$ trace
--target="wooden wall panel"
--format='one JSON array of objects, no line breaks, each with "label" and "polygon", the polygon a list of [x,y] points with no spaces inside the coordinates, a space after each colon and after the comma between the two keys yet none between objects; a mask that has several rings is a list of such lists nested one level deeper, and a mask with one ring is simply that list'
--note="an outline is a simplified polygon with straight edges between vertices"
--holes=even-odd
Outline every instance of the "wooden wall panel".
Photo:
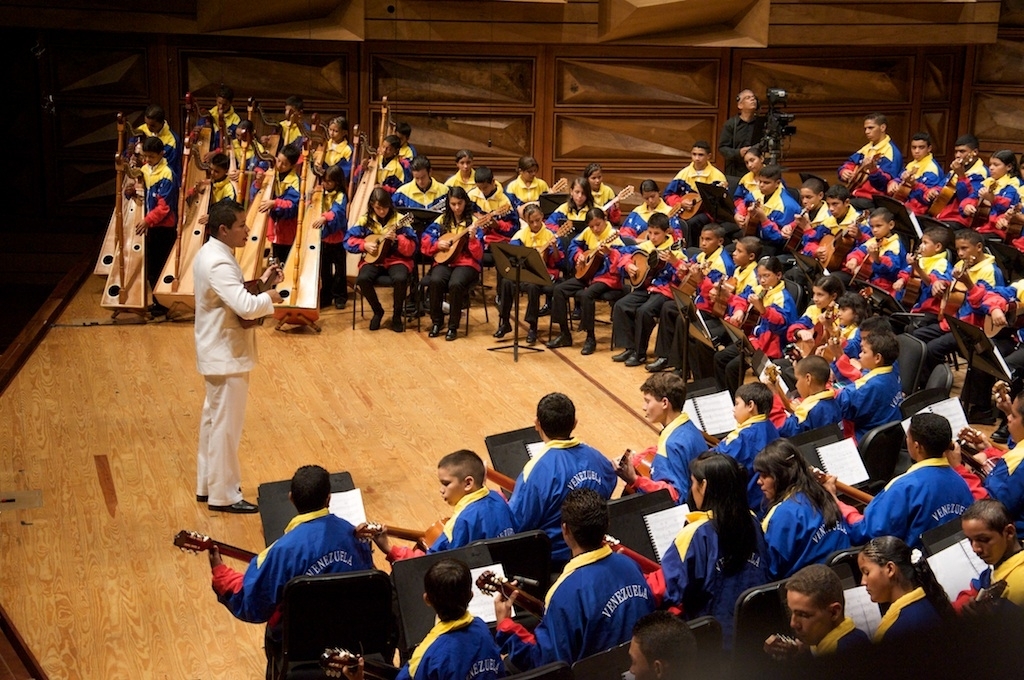
[{"label": "wooden wall panel", "polygon": [[[532,154],[534,121],[532,115],[489,115],[485,113],[451,114],[416,112],[399,108],[391,113],[395,120],[409,123],[414,130],[410,141],[420,154],[428,156],[432,161],[436,158],[443,164],[445,159],[452,158],[459,149],[468,149],[474,153],[475,159],[501,159],[502,164],[510,164],[514,167],[520,156]],[[379,130],[380,117],[379,112],[373,115],[373,131]]]},{"label": "wooden wall panel", "polygon": [[667,60],[643,59],[590,59],[574,58],[556,60],[555,105],[576,106],[594,105],[608,108],[616,106],[643,107],[665,106],[700,107],[717,107],[717,83],[720,65],[718,60],[679,59]]},{"label": "wooden wall panel", "polygon": [[877,57],[831,57],[824,59],[818,57],[772,58],[766,55],[765,59],[744,60],[740,78],[743,84],[758,93],[764,93],[768,87],[778,87],[786,90],[789,95],[789,105],[853,105],[869,103],[904,104],[911,102],[911,81],[914,71],[913,56]]},{"label": "wooden wall panel", "polygon": [[213,99],[221,83],[231,84],[240,100],[236,104],[241,109],[248,97],[253,96],[262,102],[278,102],[290,94],[300,94],[308,102],[348,102],[350,95],[349,71],[351,67],[346,54],[330,53],[321,54],[311,53],[292,54],[248,52],[243,56],[218,52],[181,50],[179,56],[183,78],[181,92],[191,92],[198,97]]},{"label": "wooden wall panel", "polygon": [[555,162],[566,159],[595,160],[632,160],[642,162],[671,160],[682,165],[689,162],[690,151],[695,140],[704,140],[716,146],[718,127],[716,117],[659,117],[647,116],[640,118],[630,115],[609,116],[555,115]]},{"label": "wooden wall panel", "polygon": [[534,104],[535,59],[512,59],[443,57],[431,56],[428,60],[419,55],[406,57],[383,54],[374,56],[371,61],[370,98],[378,103],[384,95],[397,102],[420,104],[450,103],[454,105],[469,104],[509,104],[530,106]]},{"label": "wooden wall panel", "polygon": [[[982,46],[977,49],[970,89],[969,107],[966,116],[968,120],[967,130],[973,132],[979,139],[983,154],[1006,148],[1019,152],[1024,151],[1024,110],[1021,106],[1024,94],[1024,29],[1013,27],[1001,31],[999,40],[993,45]],[[1020,2],[1008,2],[1011,20],[1020,9]]]}]

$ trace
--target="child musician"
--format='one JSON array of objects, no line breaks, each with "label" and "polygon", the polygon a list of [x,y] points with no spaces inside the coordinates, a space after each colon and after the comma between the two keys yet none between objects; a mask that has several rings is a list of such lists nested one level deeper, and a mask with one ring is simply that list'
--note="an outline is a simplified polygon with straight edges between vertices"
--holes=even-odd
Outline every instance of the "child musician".
[{"label": "child musician", "polygon": [[[640,190],[642,201],[626,218],[620,230],[620,235],[640,240],[646,238],[645,234],[651,217],[657,213],[668,216],[672,209],[661,197],[657,184],[654,180],[646,179],[640,184]],[[680,225],[678,219],[674,216],[668,219],[674,239],[678,241],[681,237]]]},{"label": "child musician", "polygon": [[[401,143],[398,137],[394,135],[389,135],[384,138],[384,143],[380,150],[381,160],[377,172],[375,184],[384,189],[389,193],[394,193],[403,185],[411,181],[412,177],[408,161],[397,154]],[[363,171],[369,166],[366,159],[356,172],[355,183],[359,184]]]},{"label": "child musician", "polygon": [[320,209],[320,217],[314,221],[313,226],[321,230],[320,307],[326,307],[333,302],[336,309],[345,309],[348,299],[346,238],[347,234],[347,199],[345,195],[346,177],[340,164],[329,165],[323,177],[323,191]]},{"label": "child musician", "polygon": [[587,212],[595,207],[596,203],[591,192],[590,184],[584,177],[575,178],[570,187],[569,199],[548,216],[546,223],[555,230],[567,221],[587,221]]},{"label": "child musician", "polygon": [[[945,207],[938,211],[937,219],[946,223],[966,227],[971,224],[972,217],[963,212],[963,202],[970,198],[976,198],[984,181],[989,175],[985,163],[978,157],[979,141],[974,135],[966,134],[956,139],[954,150],[955,157],[951,164],[950,172],[943,177],[943,187],[952,182],[955,188],[955,193]],[[925,198],[929,205],[930,213],[935,200],[939,195],[942,188],[934,188],[926,193]]]},{"label": "child musician", "polygon": [[844,269],[852,280],[867,280],[872,284],[888,292],[892,292],[894,283],[906,265],[906,253],[898,234],[894,233],[895,223],[893,214],[887,208],[877,208],[871,213],[870,224],[873,236],[849,253],[844,264]]},{"label": "child musician", "polygon": [[[607,205],[616,197],[616,192],[609,186],[603,183],[603,173],[601,165],[597,163],[590,163],[586,167],[582,176],[587,180],[596,207],[602,207]],[[608,221],[616,225],[621,223],[622,218],[619,206],[616,202],[607,209]]]},{"label": "child musician", "polygon": [[800,398],[794,402],[790,402],[787,396],[777,382],[767,383],[769,388],[773,390],[790,413],[779,430],[780,437],[791,437],[810,430],[840,422],[842,418],[835,390],[826,387],[831,377],[828,362],[820,356],[812,355],[797,362],[794,369],[796,388]]},{"label": "child musician", "polygon": [[[691,150],[692,163],[681,170],[666,187],[663,195],[667,203],[673,208],[683,202],[685,210],[692,206],[695,199],[683,197],[689,195],[698,195],[697,183],[716,184],[724,187],[728,185],[727,177],[710,162],[711,147],[708,142],[701,140],[695,142]],[[682,236],[690,243],[696,242],[701,227],[711,221],[711,216],[702,212],[687,220]]]},{"label": "child musician", "polygon": [[396,207],[400,209],[404,208],[425,209],[433,210],[439,207],[448,191],[448,187],[431,177],[431,162],[426,156],[416,156],[409,165],[412,180],[404,184],[395,191],[393,198]]},{"label": "child musician", "polygon": [[1020,200],[1020,168],[1015,154],[1009,150],[1001,150],[992,154],[989,163],[989,178],[984,181],[977,196],[965,199],[961,204],[964,215],[972,218],[972,224],[978,224],[977,214],[983,203],[988,204],[990,208],[989,217],[976,228],[979,233],[996,235],[1001,239],[1006,239],[1007,220],[1003,217],[1011,207],[1019,206]]},{"label": "child musician", "polygon": [[296,237],[298,208],[300,198],[300,180],[295,167],[299,160],[301,153],[300,148],[292,145],[285,145],[277,155],[274,180],[274,198],[263,201],[258,208],[261,213],[270,213],[267,225],[267,239],[271,242],[273,254],[280,262],[285,262]]},{"label": "child musician", "polygon": [[[924,315],[924,319],[908,330],[938,323],[942,308],[942,293],[951,280],[952,266],[949,261],[948,252],[948,231],[941,227],[932,227],[925,229],[916,253],[907,254],[907,267],[902,270],[893,285],[893,290],[900,295],[901,300],[906,299],[906,288],[909,281],[915,279],[920,283],[918,296],[911,309],[912,313]],[[944,282],[942,286],[935,285],[940,281]]]},{"label": "child musician", "polygon": [[1005,505],[996,499],[985,499],[974,502],[961,517],[963,530],[975,553],[989,566],[960,593],[953,605],[958,612],[975,612],[985,610],[984,604],[976,602],[979,592],[1001,581],[1005,582],[1006,587],[997,603],[1001,605],[1011,603],[1019,607],[1024,606],[1024,555],[1013,518]]},{"label": "child musician", "polygon": [[750,207],[748,214],[748,221],[758,225],[758,233],[768,254],[774,254],[781,251],[788,239],[782,230],[791,224],[795,218],[801,211],[801,207],[786,190],[782,182],[782,169],[777,164],[763,167],[758,176],[759,187],[764,199]]},{"label": "child musician", "polygon": [[[815,339],[815,328],[821,319],[823,312],[832,309],[839,298],[845,291],[842,281],[836,276],[827,275],[817,278],[812,287],[812,303],[808,306],[803,315],[786,330],[786,339],[792,343],[812,343]],[[838,323],[837,318],[829,322],[825,330],[833,323]]]},{"label": "child musician", "polygon": [[792,223],[782,229],[783,236],[790,238],[796,226],[803,230],[801,240],[796,250],[813,258],[820,238],[816,238],[818,230],[829,215],[829,209],[825,199],[825,184],[820,178],[810,177],[802,185],[800,191],[800,202],[803,209],[794,219]]},{"label": "child musician", "polygon": [[750,510],[760,517],[764,514],[764,494],[758,483],[758,475],[754,469],[754,459],[767,445],[779,437],[778,429],[767,418],[774,401],[772,390],[759,382],[741,385],[737,390],[734,399],[734,416],[738,426],[724,438],[711,451],[731,456],[745,468],[748,474],[747,497]]},{"label": "child musician", "polygon": [[428,336],[432,338],[440,335],[444,320],[443,305],[444,297],[447,292],[450,309],[446,341],[457,340],[462,311],[471,287],[477,280],[482,269],[483,247],[480,237],[480,226],[474,222],[472,205],[469,196],[459,187],[452,187],[448,194],[445,212],[423,232],[420,243],[421,251],[426,257],[434,257],[439,253],[446,253],[454,248],[460,251],[445,263],[435,263],[427,276],[426,284],[430,292],[430,313],[432,324]]},{"label": "child musician", "polygon": [[522,218],[524,206],[533,203],[537,203],[541,194],[549,191],[548,183],[536,176],[540,166],[533,156],[522,156],[518,162],[518,177],[507,184],[504,191],[519,214]]},{"label": "child musician", "polygon": [[450,187],[458,185],[462,187],[468,194],[475,188],[476,184],[473,165],[474,157],[472,151],[465,149],[460,149],[454,157],[458,171],[445,181],[445,185]]},{"label": "child musician", "polygon": [[[564,257],[555,234],[545,227],[543,212],[537,204],[526,205],[523,211],[523,218],[528,224],[516,233],[510,241],[510,245],[532,247],[540,251],[548,273],[554,282],[560,277],[560,267]],[[528,326],[526,341],[529,346],[536,344],[541,292],[549,296],[554,290],[554,283],[543,287],[531,282],[522,282],[519,288],[527,293],[527,305],[524,319]],[[515,297],[519,294],[515,289],[515,279],[511,278],[501,278],[499,318],[499,326],[493,337],[500,339],[505,337],[512,329],[510,317]]]},{"label": "child musician", "polygon": [[[702,227],[700,234],[700,251],[691,266],[700,267],[705,273],[694,299],[697,309],[708,315],[712,315],[713,304],[710,299],[710,290],[721,282],[732,277],[735,270],[735,266],[731,256],[723,249],[725,233],[724,227],[717,224],[711,223]],[[677,280],[683,278],[683,273],[678,273]]]},{"label": "child musician", "polygon": [[941,189],[944,179],[944,174],[941,168],[932,155],[932,143],[931,136],[926,132],[918,132],[912,138],[910,148],[912,159],[907,165],[899,181],[890,182],[889,193],[894,194],[899,190],[901,184],[910,186],[911,188],[905,202],[907,209],[918,215],[923,215],[927,213],[930,203],[925,197],[934,189]]},{"label": "child musician", "polygon": [[328,126],[328,139],[325,143],[325,152],[322,160],[324,168],[328,168],[338,165],[344,171],[346,179],[351,176],[352,166],[352,157],[353,149],[348,140],[349,126],[347,119],[343,115],[332,119]]},{"label": "child musician", "polygon": [[853,435],[858,441],[874,427],[902,419],[899,406],[903,399],[903,392],[898,371],[894,370],[893,365],[899,357],[899,345],[894,334],[879,331],[861,339],[860,365],[867,373],[854,381],[853,386],[843,389],[839,394],[839,403],[845,423],[847,435]]},{"label": "child musician", "polygon": [[902,154],[887,133],[887,117],[880,113],[871,113],[864,119],[864,130],[868,143],[852,155],[838,170],[839,179],[846,184],[853,182],[858,171],[863,169],[867,175],[855,186],[850,186],[851,193],[861,204],[856,207],[864,209],[874,196],[886,194],[890,182],[899,177],[903,164]]},{"label": "child musician", "polygon": [[487,249],[490,243],[498,242],[507,243],[519,228],[519,222],[516,218],[511,201],[488,167],[482,166],[475,169],[475,187],[468,195],[477,212],[495,213],[494,219],[486,222],[483,237],[485,250],[483,262],[484,266],[493,266],[493,260]]}]

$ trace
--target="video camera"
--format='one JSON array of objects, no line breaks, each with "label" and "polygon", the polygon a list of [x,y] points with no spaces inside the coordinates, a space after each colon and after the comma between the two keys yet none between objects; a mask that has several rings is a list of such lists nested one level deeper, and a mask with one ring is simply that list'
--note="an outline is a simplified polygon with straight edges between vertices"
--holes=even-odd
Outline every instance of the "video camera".
[{"label": "video camera", "polygon": [[791,125],[796,116],[779,110],[786,106],[788,99],[788,93],[783,88],[771,87],[766,90],[766,99],[768,103],[768,110],[765,116],[764,134],[760,143],[761,148],[764,152],[765,164],[779,164],[782,160],[782,145],[785,138],[790,137],[797,132],[796,126]]}]

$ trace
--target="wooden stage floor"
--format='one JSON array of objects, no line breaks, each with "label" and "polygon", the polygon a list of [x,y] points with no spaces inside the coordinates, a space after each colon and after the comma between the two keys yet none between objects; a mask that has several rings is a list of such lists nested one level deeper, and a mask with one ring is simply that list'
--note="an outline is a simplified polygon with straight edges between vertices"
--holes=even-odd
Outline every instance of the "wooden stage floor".
[{"label": "wooden stage floor", "polygon": [[[206,556],[180,553],[170,542],[179,528],[195,529],[228,543],[256,550],[264,546],[259,517],[212,513],[194,499],[195,453],[204,383],[196,372],[191,322],[82,326],[81,320],[109,318],[99,305],[102,280],[91,277],[0,399],[0,490],[42,490],[43,507],[0,514],[0,600],[51,678],[255,679],[263,677],[262,626],[238,622],[214,599]],[[245,497],[254,501],[259,483],[288,479],[301,464],[319,464],[331,471],[348,470],[362,491],[368,517],[404,526],[426,526],[446,511],[435,481],[436,460],[455,449],[470,448],[485,456],[484,436],[532,425],[537,399],[557,390],[570,394],[578,409],[578,435],[614,460],[627,447],[651,446],[657,437],[641,416],[639,387],[648,373],[611,362],[608,348],[611,326],[598,326],[599,352],[589,357],[580,356],[581,335],[574,348],[525,354],[514,364],[510,352],[488,352],[497,318],[492,305],[490,325],[476,300],[469,337],[450,342],[415,332],[367,331],[368,316],[350,330],[351,309],[324,311],[322,331],[274,332],[272,323],[258,329],[260,364],[253,373],[241,456]],[[601,304],[597,314],[607,319],[607,306]]]}]

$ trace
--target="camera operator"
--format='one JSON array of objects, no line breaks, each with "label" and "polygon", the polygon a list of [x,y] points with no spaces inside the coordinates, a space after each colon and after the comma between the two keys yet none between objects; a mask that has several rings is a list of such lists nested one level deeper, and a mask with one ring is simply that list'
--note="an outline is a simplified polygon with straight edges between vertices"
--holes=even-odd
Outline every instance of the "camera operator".
[{"label": "camera operator", "polygon": [[737,94],[736,101],[739,114],[727,120],[721,132],[718,148],[725,160],[725,171],[731,186],[735,186],[736,181],[747,172],[743,159],[746,149],[762,140],[764,129],[764,119],[756,114],[760,103],[752,90],[746,89]]}]

